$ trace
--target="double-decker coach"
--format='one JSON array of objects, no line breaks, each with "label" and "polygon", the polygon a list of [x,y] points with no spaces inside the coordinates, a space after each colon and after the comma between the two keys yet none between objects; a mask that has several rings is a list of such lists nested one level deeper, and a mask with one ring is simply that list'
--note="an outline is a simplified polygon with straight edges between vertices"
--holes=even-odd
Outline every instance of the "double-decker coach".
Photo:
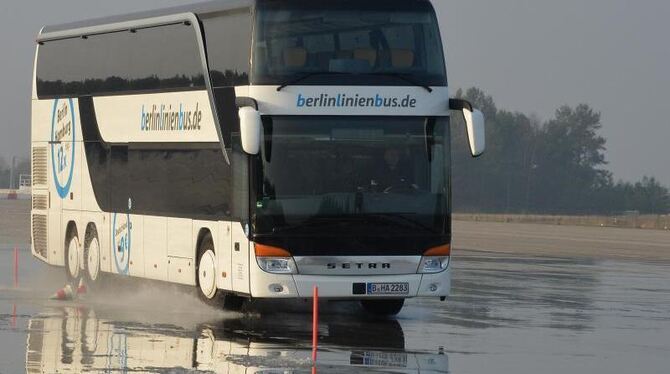
[{"label": "double-decker coach", "polygon": [[484,117],[467,102],[449,98],[443,48],[435,12],[429,0],[306,1],[292,0],[226,0],[43,28],[38,37],[32,100],[32,166],[33,170],[32,255],[50,264],[64,267],[69,280],[96,283],[103,272],[195,286],[203,300],[237,309],[248,298],[306,298],[317,285],[323,298],[359,300],[370,313],[389,315],[398,313],[407,297],[447,297],[450,287],[450,109],[463,112],[473,157],[484,150]]}]

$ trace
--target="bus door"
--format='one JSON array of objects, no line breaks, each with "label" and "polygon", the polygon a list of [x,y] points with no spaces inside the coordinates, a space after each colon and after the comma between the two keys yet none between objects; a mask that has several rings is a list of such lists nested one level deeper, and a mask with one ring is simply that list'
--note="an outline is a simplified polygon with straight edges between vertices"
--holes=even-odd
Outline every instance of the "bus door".
[{"label": "bus door", "polygon": [[231,136],[231,162],[233,170],[232,177],[232,216],[235,217],[231,223],[232,251],[232,267],[231,271],[233,287],[234,291],[242,293],[250,293],[250,243],[248,237],[248,230],[249,204],[249,158],[241,149],[241,143],[239,129],[239,119],[235,118]]},{"label": "bus door", "polygon": [[250,293],[249,274],[249,266],[250,248],[249,241],[246,236],[242,224],[238,222],[232,222],[232,277],[233,289],[235,292]]}]

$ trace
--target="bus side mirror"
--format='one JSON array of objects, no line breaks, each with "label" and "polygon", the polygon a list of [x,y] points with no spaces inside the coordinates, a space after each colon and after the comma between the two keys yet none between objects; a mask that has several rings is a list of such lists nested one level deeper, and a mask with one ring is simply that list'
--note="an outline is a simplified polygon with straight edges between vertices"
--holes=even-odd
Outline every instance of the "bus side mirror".
[{"label": "bus side mirror", "polygon": [[241,136],[241,141],[244,152],[250,155],[258,155],[260,149],[262,122],[260,113],[256,109],[246,106],[239,109],[240,128]]},{"label": "bus side mirror", "polygon": [[464,108],[463,113],[465,120],[466,128],[468,136],[469,144],[472,156],[475,157],[481,156],[485,150],[485,119],[483,113],[477,109],[470,111]]},{"label": "bus side mirror", "polygon": [[460,99],[450,99],[449,104],[451,110],[456,110],[461,111],[464,117],[470,150],[473,157],[480,157],[484,152],[486,147],[485,142],[485,119],[483,113],[480,111],[472,108],[472,106],[468,101]]}]

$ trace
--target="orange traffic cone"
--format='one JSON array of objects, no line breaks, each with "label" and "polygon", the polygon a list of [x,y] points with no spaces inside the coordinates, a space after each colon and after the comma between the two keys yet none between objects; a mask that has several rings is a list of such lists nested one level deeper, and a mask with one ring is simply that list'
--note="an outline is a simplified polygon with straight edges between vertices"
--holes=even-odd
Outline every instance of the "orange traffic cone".
[{"label": "orange traffic cone", "polygon": [[76,293],[78,295],[82,295],[87,293],[87,287],[83,279],[80,279],[80,280]]},{"label": "orange traffic cone", "polygon": [[73,292],[72,287],[68,284],[63,287],[50,297],[51,300],[62,300],[60,301],[68,300],[72,300],[74,295]]}]

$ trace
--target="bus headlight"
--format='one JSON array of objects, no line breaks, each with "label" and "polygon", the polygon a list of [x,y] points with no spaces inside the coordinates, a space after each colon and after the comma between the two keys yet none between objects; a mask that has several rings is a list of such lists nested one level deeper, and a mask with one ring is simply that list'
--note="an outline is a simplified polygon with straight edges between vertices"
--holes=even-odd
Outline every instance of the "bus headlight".
[{"label": "bus headlight", "polygon": [[424,252],[424,256],[422,259],[418,273],[427,274],[439,273],[446,270],[449,267],[451,251],[451,244],[445,244],[443,245],[431,248]]},{"label": "bus headlight", "polygon": [[296,274],[296,266],[293,258],[289,257],[285,258],[271,257],[257,257],[257,262],[260,268],[265,271],[269,273],[282,274]]},{"label": "bus headlight", "polygon": [[450,259],[449,255],[444,257],[423,257],[421,264],[419,268],[419,273],[426,274],[438,273],[444,271],[449,267]]},{"label": "bus headlight", "polygon": [[297,267],[290,253],[284,249],[276,247],[255,243],[255,251],[257,262],[260,268],[266,272],[277,274],[297,274]]}]

